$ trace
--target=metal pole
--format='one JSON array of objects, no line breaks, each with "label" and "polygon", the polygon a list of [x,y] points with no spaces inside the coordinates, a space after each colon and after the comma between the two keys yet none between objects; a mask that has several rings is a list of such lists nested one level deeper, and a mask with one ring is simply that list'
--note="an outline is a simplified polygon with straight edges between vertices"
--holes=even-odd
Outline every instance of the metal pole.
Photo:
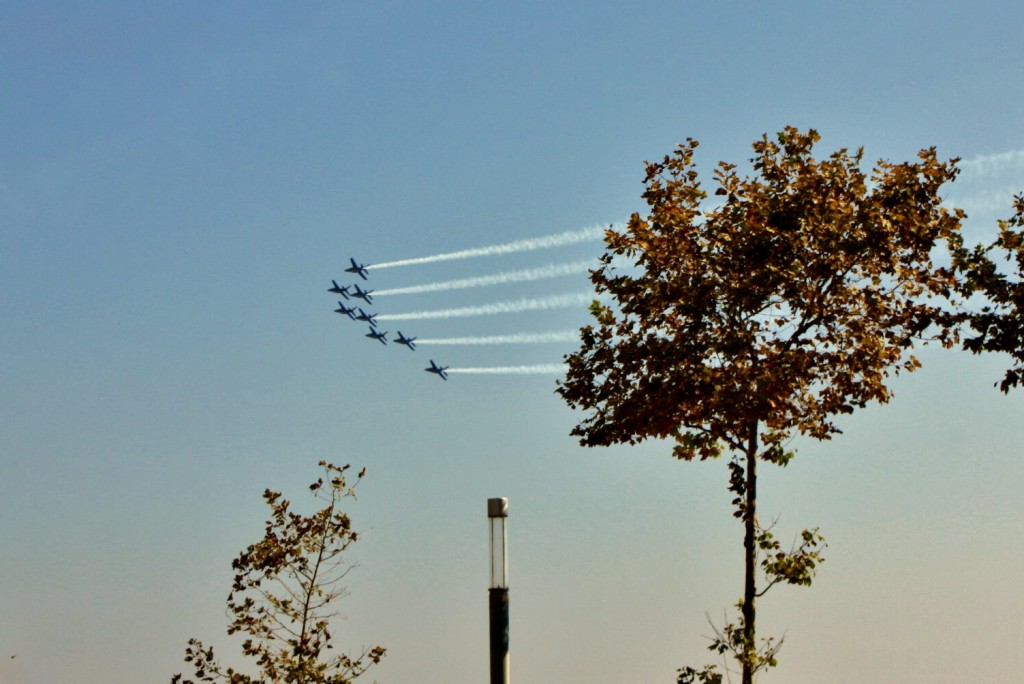
[{"label": "metal pole", "polygon": [[490,530],[490,577],[489,600],[490,662],[490,684],[509,684],[509,594],[507,578],[508,571],[506,522],[508,515],[508,500],[504,498],[488,498],[488,514]]},{"label": "metal pole", "polygon": [[507,588],[490,588],[489,592],[490,632],[490,684],[509,684],[510,665],[509,660],[509,594]]}]

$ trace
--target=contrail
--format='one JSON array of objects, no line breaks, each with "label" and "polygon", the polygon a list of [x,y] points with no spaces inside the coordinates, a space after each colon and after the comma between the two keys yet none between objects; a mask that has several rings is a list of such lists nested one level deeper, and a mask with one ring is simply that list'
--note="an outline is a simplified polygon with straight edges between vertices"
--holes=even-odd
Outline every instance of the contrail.
[{"label": "contrail", "polygon": [[497,285],[518,282],[524,282],[575,274],[585,272],[600,265],[596,260],[589,260],[569,263],[557,264],[551,264],[543,267],[506,272],[483,276],[375,291],[374,296],[427,293],[448,290],[471,288]]},{"label": "contrail", "polygon": [[440,310],[431,310],[407,313],[391,314],[383,314],[376,316],[377,320],[393,320],[440,319],[516,313],[531,310],[544,310],[589,305],[595,298],[594,293],[576,293],[532,299],[522,299],[515,301],[498,302],[492,304]]},{"label": "contrail", "polygon": [[571,245],[600,239],[604,237],[605,226],[595,226],[579,230],[569,231],[552,235],[518,240],[507,243],[470,249],[424,257],[407,259],[371,265],[372,270],[402,266],[415,265],[485,256],[507,254]]},{"label": "contrail", "polygon": [[487,367],[457,368],[450,368],[445,372],[449,374],[459,373],[464,374],[505,374],[522,375],[545,374],[560,374],[565,372],[566,368],[565,364],[540,364],[542,365],[523,366]]},{"label": "contrail", "polygon": [[957,164],[963,172],[956,182],[951,185],[947,200],[942,205],[949,207],[955,206],[965,209],[971,217],[976,219],[980,216],[985,219],[1002,212],[1009,214],[1013,209],[1013,197],[1024,190],[1024,149],[1020,149],[986,155],[980,155]]},{"label": "contrail", "polygon": [[965,210],[969,217],[976,218],[975,214],[987,215],[1004,211],[1008,216],[1013,210],[1013,197],[1024,190],[1024,180],[1019,184],[1006,184],[980,192],[967,193],[962,197],[954,191],[941,204],[948,209],[958,207]]},{"label": "contrail", "polygon": [[512,344],[536,344],[566,342],[575,342],[579,340],[579,330],[569,330],[567,331],[539,333],[523,333],[489,336],[440,338],[432,339],[418,339],[416,344],[435,345],[489,345]]},{"label": "contrail", "polygon": [[968,160],[961,161],[958,165],[963,171],[965,176],[972,180],[976,177],[988,177],[1012,171],[1024,171],[1024,149],[1020,149],[986,155],[980,155]]}]

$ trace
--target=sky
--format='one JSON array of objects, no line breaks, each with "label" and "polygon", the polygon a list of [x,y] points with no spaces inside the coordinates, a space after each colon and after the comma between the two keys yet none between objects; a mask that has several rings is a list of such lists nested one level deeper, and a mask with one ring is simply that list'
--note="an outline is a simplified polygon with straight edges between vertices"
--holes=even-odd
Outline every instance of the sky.
[{"label": "sky", "polygon": [[[262,535],[265,487],[285,492],[301,509],[321,458],[369,470],[349,513],[361,531],[335,637],[345,650],[382,643],[389,652],[367,681],[470,684],[487,673],[487,498],[508,496],[512,677],[531,683],[673,682],[677,667],[715,662],[706,638],[742,593],[742,530],[730,514],[725,462],[677,463],[664,443],[586,450],[568,434],[581,418],[554,394],[558,363],[575,348],[571,332],[588,322],[586,266],[602,253],[599,231],[642,210],[643,167],[689,137],[699,139],[698,167],[749,159],[751,141],[789,125],[819,130],[821,152],[864,146],[866,159],[908,160],[926,146],[964,162],[946,201],[968,210],[967,241],[989,239],[1024,185],[1024,56],[1018,40],[1024,5],[1010,2],[456,2],[1,2],[0,28],[0,684],[164,682],[185,669],[182,653],[190,636],[215,645],[225,663],[243,666],[224,613],[232,557]],[[778,668],[760,681],[797,683],[1013,682],[1024,667],[1022,568],[1024,396],[995,390],[1008,359],[925,348],[922,370],[893,381],[894,400],[840,420],[844,433],[828,443],[796,440],[797,457],[784,471],[764,469],[759,502],[782,538],[817,525],[829,541],[825,562],[813,588],[777,588],[760,603],[759,628],[786,637]],[[421,338],[416,351],[364,338],[368,326],[339,315],[330,280],[350,285],[349,258],[366,263],[380,328]],[[373,269],[378,265],[511,243],[504,253]],[[422,371],[432,360],[452,369],[448,382]]]}]

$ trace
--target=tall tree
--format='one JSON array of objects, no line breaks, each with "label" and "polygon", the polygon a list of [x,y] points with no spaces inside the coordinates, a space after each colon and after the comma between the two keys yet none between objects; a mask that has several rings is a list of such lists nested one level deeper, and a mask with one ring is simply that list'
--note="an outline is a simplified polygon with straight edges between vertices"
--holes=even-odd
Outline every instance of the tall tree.
[{"label": "tall tree", "polygon": [[[998,236],[990,245],[978,245],[969,251],[958,236],[952,243],[953,264],[959,275],[966,295],[979,295],[982,303],[977,310],[955,312],[952,318],[956,324],[965,325],[963,345],[965,349],[977,353],[989,351],[1007,353],[1013,362],[998,385],[1004,393],[1024,382],[1024,193],[1014,198],[1014,216],[998,222]],[[1014,270],[1008,273],[1000,267],[1001,260],[1014,265]]]},{"label": "tall tree", "polygon": [[[384,657],[385,649],[380,646],[364,649],[358,657],[334,653],[329,624],[335,602],[347,593],[340,583],[352,567],[342,555],[359,538],[347,514],[339,506],[344,499],[355,496],[355,487],[365,474],[365,469],[350,483],[346,474],[350,466],[338,466],[321,460],[323,475],[308,487],[324,506],[308,517],[294,512],[279,491],[265,490],[263,497],[271,511],[263,539],[247,548],[231,563],[235,573],[232,590],[227,599],[228,612],[233,618],[227,633],[247,635],[242,645],[243,656],[254,658],[260,676],[251,676],[220,665],[212,649],[197,639],[189,640],[184,659],[194,668],[196,681],[235,684],[349,684]],[[172,684],[195,684],[177,674],[171,679]]]},{"label": "tall tree", "polygon": [[[779,642],[757,639],[755,601],[776,583],[809,585],[820,561],[823,540],[817,530],[803,530],[791,551],[784,551],[770,529],[758,521],[757,481],[759,461],[785,466],[794,453],[786,451],[787,441],[797,433],[824,440],[839,432],[834,417],[890,398],[889,377],[920,364],[907,350],[927,336],[949,343],[947,329],[933,326],[939,313],[932,299],[950,296],[955,281],[951,272],[932,263],[933,246],[958,234],[962,212],[941,208],[940,187],[957,176],[955,161],[939,162],[934,148],[920,151],[917,161],[897,164],[879,160],[869,177],[861,169],[863,151],[838,150],[820,162],[811,155],[819,134],[788,127],[773,140],[765,136],[753,144],[752,175],[741,177],[735,164],[720,162],[714,172],[720,206],[707,210],[693,157],[698,144],[692,138],[658,163],[646,163],[645,193],[649,215],[634,214],[623,232],[608,230],[602,265],[591,274],[599,298],[591,307],[597,323],[581,329],[581,349],[567,357],[568,371],[557,391],[570,406],[590,412],[572,431],[585,446],[636,443],[647,438],[672,438],[674,455],[684,461],[730,455],[728,488],[743,528],[744,586],[738,622],[719,628],[711,649],[732,653],[742,669],[742,683],[751,684],[760,669],[774,665]],[[721,681],[713,666],[699,672],[685,667],[679,681]]]}]

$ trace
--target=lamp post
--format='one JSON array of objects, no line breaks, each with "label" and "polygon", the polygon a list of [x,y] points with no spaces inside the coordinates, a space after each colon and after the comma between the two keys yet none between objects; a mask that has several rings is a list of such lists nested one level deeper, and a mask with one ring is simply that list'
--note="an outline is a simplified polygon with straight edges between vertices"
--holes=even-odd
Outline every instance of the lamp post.
[{"label": "lamp post", "polygon": [[509,610],[507,540],[506,524],[508,515],[508,498],[489,498],[488,503],[488,514],[490,533],[490,575],[489,598],[490,652],[490,684],[509,684]]}]

